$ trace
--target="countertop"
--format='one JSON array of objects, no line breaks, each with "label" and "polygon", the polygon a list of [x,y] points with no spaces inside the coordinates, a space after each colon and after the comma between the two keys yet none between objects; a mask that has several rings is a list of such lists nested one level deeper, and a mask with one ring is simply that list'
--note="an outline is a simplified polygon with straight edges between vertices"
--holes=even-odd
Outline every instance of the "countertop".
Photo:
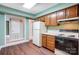
[{"label": "countertop", "polygon": [[58,36],[58,34],[52,33],[41,33],[44,34],[51,35]]},{"label": "countertop", "polygon": [[[62,34],[62,33],[56,33],[54,32],[54,33],[48,33],[47,31],[46,33],[42,33],[42,34],[46,34],[46,35],[52,35],[57,37],[62,37],[62,36],[59,36],[59,34]],[[69,33],[65,33],[66,36],[64,36],[65,38],[71,38],[71,39],[79,39],[79,37],[78,36],[79,34],[76,33],[74,34],[73,35],[76,35],[76,37],[67,37],[69,35]],[[71,35],[72,35],[72,34]]]}]

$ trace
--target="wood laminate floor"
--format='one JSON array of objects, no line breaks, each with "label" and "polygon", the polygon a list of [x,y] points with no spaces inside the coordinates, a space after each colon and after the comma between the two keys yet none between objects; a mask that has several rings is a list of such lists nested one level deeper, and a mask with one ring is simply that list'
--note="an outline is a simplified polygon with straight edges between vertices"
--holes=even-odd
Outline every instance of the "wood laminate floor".
[{"label": "wood laminate floor", "polygon": [[36,46],[30,42],[29,43],[25,43],[12,46],[6,47],[7,48],[2,48],[0,51],[0,55],[53,55],[55,54],[51,51],[49,51],[49,50],[42,47],[40,48]]}]

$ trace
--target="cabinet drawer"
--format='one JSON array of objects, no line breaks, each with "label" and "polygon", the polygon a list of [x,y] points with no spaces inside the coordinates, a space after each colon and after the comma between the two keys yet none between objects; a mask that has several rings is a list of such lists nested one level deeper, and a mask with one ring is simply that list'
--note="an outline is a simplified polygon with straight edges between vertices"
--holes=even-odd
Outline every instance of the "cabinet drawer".
[{"label": "cabinet drawer", "polygon": [[47,41],[47,44],[55,44],[55,42]]},{"label": "cabinet drawer", "polygon": [[54,42],[56,40],[52,39],[49,39],[49,37],[47,41]]},{"label": "cabinet drawer", "polygon": [[54,51],[55,47],[54,45],[47,45],[47,48],[50,50]]},{"label": "cabinet drawer", "polygon": [[51,35],[47,35],[48,38],[54,39],[55,37]]},{"label": "cabinet drawer", "polygon": [[54,47],[56,45],[54,44],[47,44],[47,46]]}]

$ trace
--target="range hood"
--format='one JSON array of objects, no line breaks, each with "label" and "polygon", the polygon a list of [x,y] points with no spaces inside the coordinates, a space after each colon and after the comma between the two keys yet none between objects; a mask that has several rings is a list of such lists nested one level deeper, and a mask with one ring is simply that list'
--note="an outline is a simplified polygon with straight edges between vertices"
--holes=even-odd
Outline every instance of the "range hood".
[{"label": "range hood", "polygon": [[74,17],[74,18],[62,19],[57,21],[60,22],[69,21],[73,21],[78,20],[79,22],[79,17]]}]

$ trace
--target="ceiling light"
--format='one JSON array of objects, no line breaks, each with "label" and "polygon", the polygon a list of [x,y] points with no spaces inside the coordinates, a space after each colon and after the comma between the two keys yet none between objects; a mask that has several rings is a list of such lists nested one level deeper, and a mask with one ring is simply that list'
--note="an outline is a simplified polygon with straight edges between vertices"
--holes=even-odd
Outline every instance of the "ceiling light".
[{"label": "ceiling light", "polygon": [[24,3],[23,7],[29,9],[30,9],[37,3],[30,3],[26,2],[28,3]]}]

